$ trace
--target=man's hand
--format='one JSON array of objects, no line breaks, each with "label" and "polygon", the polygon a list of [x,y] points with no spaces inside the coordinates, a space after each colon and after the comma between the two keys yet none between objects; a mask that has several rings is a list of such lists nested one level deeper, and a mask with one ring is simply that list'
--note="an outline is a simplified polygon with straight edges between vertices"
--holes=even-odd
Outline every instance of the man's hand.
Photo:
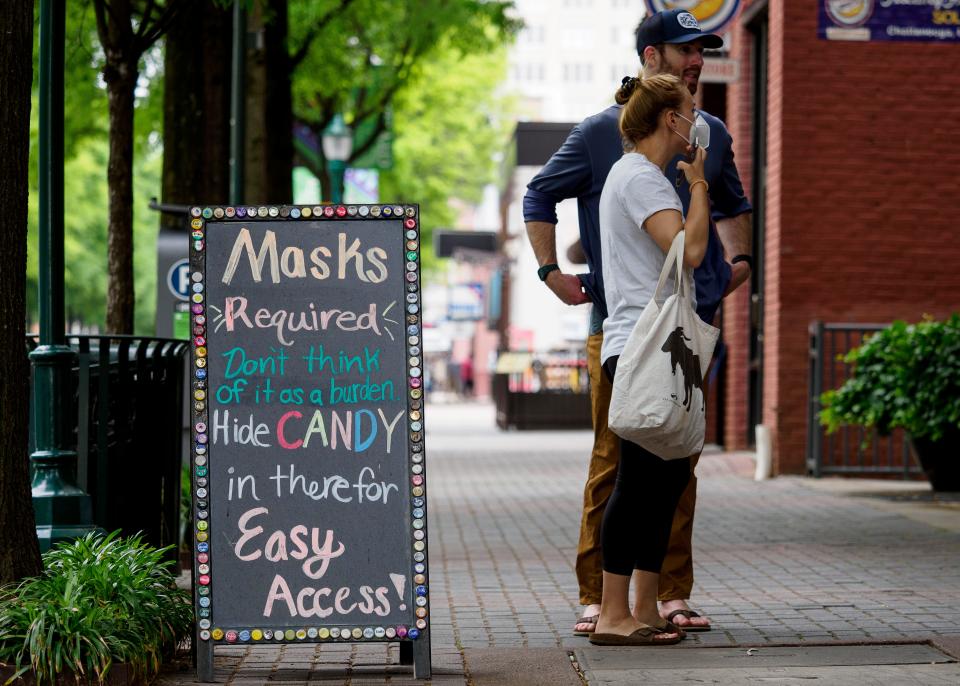
[{"label": "man's hand", "polygon": [[732,274],[731,279],[722,297],[725,297],[735,290],[741,285],[749,280],[752,272],[750,267],[746,262],[742,261],[731,265]]},{"label": "man's hand", "polygon": [[[527,234],[539,265],[557,264],[556,249],[555,225],[546,222],[528,221],[526,225]],[[558,269],[549,272],[545,280],[546,285],[554,292],[561,301],[569,305],[578,305],[590,302],[589,297],[583,292],[580,280],[577,276],[563,273]]]},{"label": "man's hand", "polygon": [[565,274],[558,270],[554,270],[547,275],[545,283],[561,301],[568,305],[577,305],[589,303],[590,299],[583,291],[580,280],[577,276],[570,274]]}]

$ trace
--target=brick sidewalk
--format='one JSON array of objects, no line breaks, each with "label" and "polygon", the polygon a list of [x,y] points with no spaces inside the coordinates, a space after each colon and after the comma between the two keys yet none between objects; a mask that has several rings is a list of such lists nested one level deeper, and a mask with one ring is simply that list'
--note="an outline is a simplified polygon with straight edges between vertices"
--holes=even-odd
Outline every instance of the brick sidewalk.
[{"label": "brick sidewalk", "polygon": [[[960,536],[872,506],[869,499],[837,495],[806,486],[803,478],[784,478],[758,483],[751,480],[753,463],[748,455],[715,453],[702,457],[695,545],[697,582],[691,603],[712,618],[715,631],[690,635],[681,647],[903,640],[960,637]],[[573,568],[583,483],[591,440],[589,432],[497,433],[488,405],[459,405],[428,407],[429,522],[434,684],[471,683],[471,655],[496,656],[495,649],[586,648],[590,643],[569,633],[577,608],[577,589]],[[415,683],[397,663],[396,646],[324,645],[231,647],[217,649],[217,680],[234,684],[274,682]],[[162,683],[188,683],[190,674],[168,675]]]}]

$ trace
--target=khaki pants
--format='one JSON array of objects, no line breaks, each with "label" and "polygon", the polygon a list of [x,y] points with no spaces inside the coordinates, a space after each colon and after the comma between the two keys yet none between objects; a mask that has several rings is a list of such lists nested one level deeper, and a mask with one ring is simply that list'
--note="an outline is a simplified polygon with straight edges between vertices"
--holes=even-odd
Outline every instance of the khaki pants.
[{"label": "khaki pants", "polygon": [[[576,570],[580,591],[581,605],[600,604],[602,588],[601,524],[606,504],[610,496],[616,479],[619,456],[619,438],[607,426],[612,387],[602,370],[600,356],[603,334],[599,333],[589,336],[587,344],[588,371],[590,380],[592,415],[595,437],[584,493],[583,509],[576,565]],[[697,482],[694,471],[699,455],[691,458],[691,478],[681,497],[674,518],[666,555],[661,572],[658,598],[662,600],[689,599],[693,584],[692,538]]]}]

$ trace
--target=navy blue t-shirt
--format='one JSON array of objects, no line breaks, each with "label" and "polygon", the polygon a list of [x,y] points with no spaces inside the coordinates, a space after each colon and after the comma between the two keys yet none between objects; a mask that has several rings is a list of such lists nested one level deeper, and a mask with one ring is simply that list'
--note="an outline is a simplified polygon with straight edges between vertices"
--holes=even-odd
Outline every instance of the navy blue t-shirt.
[{"label": "navy blue t-shirt", "polygon": [[[564,199],[577,197],[580,237],[590,272],[579,276],[595,307],[590,333],[596,333],[607,314],[602,278],[602,257],[600,248],[599,201],[603,186],[611,167],[624,153],[618,126],[621,105],[614,105],[586,119],[573,129],[564,143],[529,184],[523,202],[524,220],[557,224],[556,205]],[[731,277],[731,267],[725,260],[714,221],[737,216],[753,209],[744,194],[734,161],[731,138],[722,120],[697,109],[711,128],[711,134],[705,170],[711,204],[711,221],[707,250],[702,263],[695,271],[698,315],[705,321],[712,322]],[[689,187],[681,172],[677,191],[686,214],[689,207]],[[675,183],[677,178],[676,162],[683,158],[679,156],[667,166],[666,177]]]}]

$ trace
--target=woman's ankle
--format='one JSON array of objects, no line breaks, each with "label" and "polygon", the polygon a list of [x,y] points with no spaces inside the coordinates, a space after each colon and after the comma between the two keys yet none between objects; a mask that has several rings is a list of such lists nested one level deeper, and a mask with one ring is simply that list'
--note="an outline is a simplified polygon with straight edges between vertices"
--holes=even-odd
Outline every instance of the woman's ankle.
[{"label": "woman's ankle", "polygon": [[656,626],[662,621],[659,612],[655,609],[651,611],[647,610],[634,610],[631,614],[634,620],[642,624],[645,624],[651,626]]},{"label": "woman's ankle", "polygon": [[605,617],[602,613],[598,619],[596,628],[598,633],[615,633],[624,635],[628,635],[638,628],[636,620],[629,614],[621,616],[611,617]]}]

